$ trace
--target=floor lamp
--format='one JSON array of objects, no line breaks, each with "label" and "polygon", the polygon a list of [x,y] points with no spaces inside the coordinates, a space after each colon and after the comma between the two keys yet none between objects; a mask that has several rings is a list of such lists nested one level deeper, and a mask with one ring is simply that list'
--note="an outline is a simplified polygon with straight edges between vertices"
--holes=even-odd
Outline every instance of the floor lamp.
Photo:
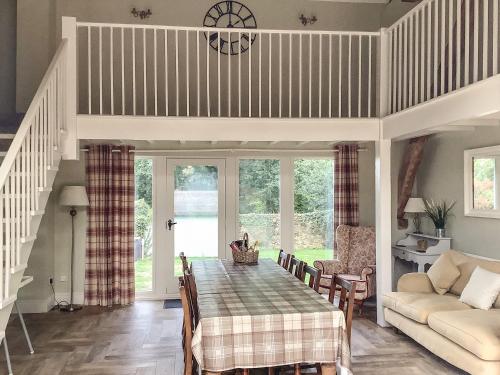
[{"label": "floor lamp", "polygon": [[83,306],[73,305],[74,283],[73,267],[74,263],[74,230],[75,226],[74,221],[78,207],[85,207],[89,205],[89,202],[85,186],[65,186],[62,190],[59,199],[59,204],[65,207],[69,207],[69,213],[71,217],[71,223],[72,227],[71,234],[71,257],[70,274],[71,290],[70,301],[69,306],[61,307],[61,311],[72,312],[76,310],[80,310]]}]

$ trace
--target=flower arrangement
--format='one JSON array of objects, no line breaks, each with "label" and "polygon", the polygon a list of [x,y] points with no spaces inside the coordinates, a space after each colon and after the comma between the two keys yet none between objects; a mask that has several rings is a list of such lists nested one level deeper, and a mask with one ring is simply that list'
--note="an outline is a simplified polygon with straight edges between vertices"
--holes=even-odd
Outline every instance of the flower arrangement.
[{"label": "flower arrangement", "polygon": [[448,219],[452,214],[451,212],[454,207],[456,203],[455,200],[448,204],[446,201],[436,202],[433,200],[425,200],[424,198],[424,203],[426,215],[431,219],[436,229],[437,236],[444,236],[444,232]]}]

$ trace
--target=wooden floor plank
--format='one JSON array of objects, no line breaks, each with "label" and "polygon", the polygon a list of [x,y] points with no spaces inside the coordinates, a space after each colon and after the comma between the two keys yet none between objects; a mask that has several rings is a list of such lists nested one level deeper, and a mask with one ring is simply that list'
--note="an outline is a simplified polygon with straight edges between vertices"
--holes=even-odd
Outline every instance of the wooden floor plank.
[{"label": "wooden floor plank", "polygon": [[[81,311],[71,314],[52,311],[46,314],[25,314],[26,323],[30,332],[36,353],[29,356],[19,322],[16,318],[12,319],[7,329],[7,335],[15,375],[67,375],[183,375],[183,354],[181,343],[182,309],[163,309],[163,303],[155,301],[141,301],[131,306],[111,308],[86,307]],[[374,322],[374,310],[367,307],[367,313],[362,317],[357,317],[353,323],[352,348],[353,373],[362,375],[381,373],[385,375],[401,375],[404,368],[404,375],[422,374],[431,375],[465,374],[438,358],[404,335],[396,334],[390,329],[379,328]],[[7,373],[3,356],[0,362],[0,374]],[[251,374],[267,374],[267,372],[255,370]]]}]

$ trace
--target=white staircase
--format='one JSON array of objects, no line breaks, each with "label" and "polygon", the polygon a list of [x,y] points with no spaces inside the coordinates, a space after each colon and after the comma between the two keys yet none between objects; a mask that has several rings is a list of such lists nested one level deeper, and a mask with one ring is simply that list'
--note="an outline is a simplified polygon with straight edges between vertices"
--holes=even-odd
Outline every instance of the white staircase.
[{"label": "white staircase", "polygon": [[13,305],[16,300],[19,288],[23,286],[28,278],[24,276],[28,261],[52,187],[59,165],[63,144],[64,130],[67,124],[67,111],[71,109],[67,94],[67,56],[68,42],[65,38],[58,49],[10,146],[0,167],[0,266],[0,339],[5,331]]}]

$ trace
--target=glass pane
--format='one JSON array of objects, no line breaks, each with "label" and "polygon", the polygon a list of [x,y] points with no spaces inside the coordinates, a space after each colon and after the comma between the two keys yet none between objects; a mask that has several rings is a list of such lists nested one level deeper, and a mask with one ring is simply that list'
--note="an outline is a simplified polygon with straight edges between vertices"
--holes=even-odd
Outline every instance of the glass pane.
[{"label": "glass pane", "polygon": [[473,204],[475,209],[484,210],[491,210],[495,208],[495,158],[474,158],[473,163],[473,172],[474,180],[473,184],[474,196],[474,202]]},{"label": "glass pane", "polygon": [[258,241],[259,257],[277,259],[280,247],[280,165],[279,160],[255,159],[246,159],[240,161],[239,170],[239,227],[240,237],[245,232],[249,234],[250,242]]},{"label": "glass pane", "polygon": [[135,286],[137,292],[141,292],[152,291],[153,269],[152,258],[153,260],[153,218],[152,195],[152,172],[153,164],[152,159],[142,158],[136,158],[135,163],[135,235],[134,257],[135,263]]},{"label": "glass pane", "polygon": [[175,264],[175,276],[182,275],[182,265],[178,256],[182,251],[187,256],[189,261],[218,257],[218,168],[214,166],[176,166],[175,171],[174,211],[176,224],[174,228]]},{"label": "glass pane", "polygon": [[333,160],[321,160],[301,159],[294,162],[294,253],[296,257],[312,265],[315,260],[328,259],[333,259]]}]

